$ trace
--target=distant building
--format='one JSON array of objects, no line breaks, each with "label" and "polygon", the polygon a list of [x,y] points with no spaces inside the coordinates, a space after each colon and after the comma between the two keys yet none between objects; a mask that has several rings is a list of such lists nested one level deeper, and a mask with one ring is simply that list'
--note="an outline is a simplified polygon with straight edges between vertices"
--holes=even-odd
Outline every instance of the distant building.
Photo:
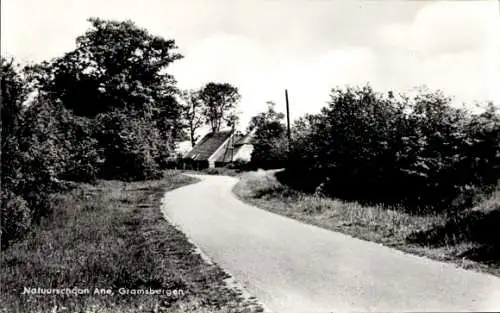
[{"label": "distant building", "polygon": [[241,137],[234,145],[237,150],[235,155],[233,161],[238,160],[240,160],[248,162],[251,160],[251,155],[253,151],[253,146],[256,129],[255,127],[253,130],[252,130],[244,136],[241,136]]},{"label": "distant building", "polygon": [[243,135],[237,132],[230,130],[225,131],[211,132],[207,134],[185,155],[184,159],[192,164],[196,168],[208,168],[218,167],[237,160],[250,161],[251,155],[253,148],[252,140],[255,133],[253,130],[246,135]]}]

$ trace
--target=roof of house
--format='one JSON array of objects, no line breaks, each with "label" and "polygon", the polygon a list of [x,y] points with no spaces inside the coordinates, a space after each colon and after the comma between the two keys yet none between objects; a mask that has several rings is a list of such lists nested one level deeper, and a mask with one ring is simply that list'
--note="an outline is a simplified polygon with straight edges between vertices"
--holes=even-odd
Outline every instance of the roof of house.
[{"label": "roof of house", "polygon": [[230,131],[211,132],[204,136],[186,156],[186,158],[190,158],[194,160],[208,160],[224,143],[231,135],[232,132]]},{"label": "roof of house", "polygon": [[238,146],[246,144],[252,144],[255,137],[256,129],[257,128],[254,128],[250,131],[244,136],[237,141],[235,143],[236,146]]},{"label": "roof of house", "polygon": [[237,154],[241,146],[236,145],[236,143],[240,141],[244,136],[239,134],[235,134],[231,139],[224,143],[220,150],[215,154],[214,155],[215,162],[231,162]]}]

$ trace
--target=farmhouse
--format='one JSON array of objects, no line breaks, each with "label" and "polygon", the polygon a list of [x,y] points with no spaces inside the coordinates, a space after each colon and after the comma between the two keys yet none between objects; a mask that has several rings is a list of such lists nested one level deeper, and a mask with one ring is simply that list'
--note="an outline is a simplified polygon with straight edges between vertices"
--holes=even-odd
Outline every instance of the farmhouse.
[{"label": "farmhouse", "polygon": [[185,156],[184,159],[196,168],[208,168],[218,167],[237,160],[250,161],[253,146],[252,141],[255,131],[251,131],[246,135],[230,130],[214,132],[207,133]]}]

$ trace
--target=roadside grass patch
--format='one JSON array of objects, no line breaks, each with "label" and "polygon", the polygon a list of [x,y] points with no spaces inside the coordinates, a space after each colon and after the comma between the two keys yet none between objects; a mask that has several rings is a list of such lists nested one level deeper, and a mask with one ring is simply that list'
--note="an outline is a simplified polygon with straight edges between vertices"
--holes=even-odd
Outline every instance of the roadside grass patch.
[{"label": "roadside grass patch", "polygon": [[488,272],[500,277],[500,232],[500,190],[471,209],[454,215],[442,213],[419,215],[409,213],[399,208],[381,205],[367,205],[356,202],[329,198],[314,194],[309,194],[297,191],[279,182],[275,175],[276,171],[259,171],[245,173],[233,190],[238,197],[246,202],[266,210],[324,228],[344,233],[358,238],[383,244],[403,251],[420,255],[443,261],[450,261],[462,267]]},{"label": "roadside grass patch", "polygon": [[200,170],[177,170],[177,171],[188,174],[201,175],[217,175],[224,176],[239,177],[244,173],[238,169],[234,169],[225,167],[217,167],[215,168],[208,168]]},{"label": "roadside grass patch", "polygon": [[[71,191],[57,195],[52,199],[53,213],[44,219],[23,239],[2,252],[0,312],[213,312],[255,312],[260,310],[259,306],[242,299],[236,290],[227,287],[225,281],[227,274],[216,265],[207,264],[188,241],[185,235],[165,220],[160,209],[163,192],[197,181],[174,171],[167,171],[163,179],[142,182],[100,181],[95,185],[81,184]],[[24,288],[78,288],[91,290],[89,295],[22,295]],[[153,289],[169,290],[169,294],[157,295],[119,295],[119,288],[148,290]],[[96,288],[113,290],[113,295],[93,294]]]}]

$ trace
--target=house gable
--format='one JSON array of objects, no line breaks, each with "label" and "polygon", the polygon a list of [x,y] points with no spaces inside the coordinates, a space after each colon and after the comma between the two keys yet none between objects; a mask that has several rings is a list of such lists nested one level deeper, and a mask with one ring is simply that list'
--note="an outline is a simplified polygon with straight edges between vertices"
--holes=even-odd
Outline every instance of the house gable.
[{"label": "house gable", "polygon": [[234,133],[231,131],[222,131],[220,132],[213,132],[206,134],[185,157],[197,162],[207,162],[209,167],[213,167],[217,164],[222,164],[231,162],[237,159],[241,159],[246,161],[250,161],[253,146],[251,143],[254,136],[254,132],[251,132],[244,136]]},{"label": "house gable", "polygon": [[216,153],[227,140],[231,136],[232,132],[230,131],[223,131],[219,132],[213,132],[209,133],[203,137],[200,141],[185,157],[195,160],[202,161],[208,161],[214,153]]}]

